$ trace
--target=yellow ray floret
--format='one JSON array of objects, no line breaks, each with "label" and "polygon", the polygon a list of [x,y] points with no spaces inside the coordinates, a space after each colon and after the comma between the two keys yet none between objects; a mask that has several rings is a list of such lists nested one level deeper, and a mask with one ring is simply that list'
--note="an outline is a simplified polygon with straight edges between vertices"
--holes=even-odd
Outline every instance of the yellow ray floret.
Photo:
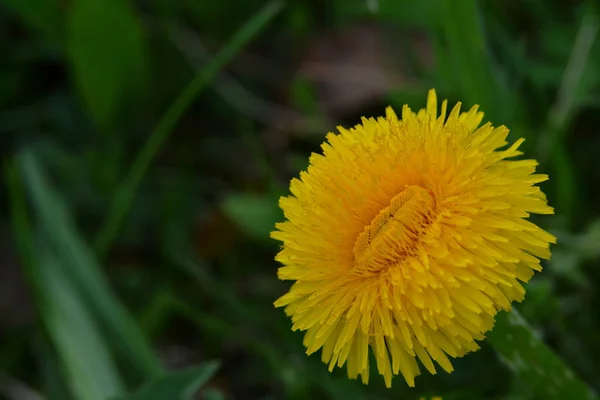
[{"label": "yellow ray floret", "polygon": [[385,118],[367,119],[352,129],[339,128],[339,134],[329,133],[322,154],[312,154],[308,170],[290,183],[291,196],[279,200],[287,221],[278,224],[271,236],[284,244],[276,258],[282,265],[278,273],[280,279],[295,281],[289,292],[274,303],[292,317],[293,329],[305,331],[304,343],[309,354],[321,349],[323,362],[331,369],[345,365],[350,379],[360,376],[365,384],[369,378],[369,350],[374,354],[377,370],[389,388],[393,374],[401,374],[411,387],[420,371],[418,360],[430,373],[436,373],[436,364],[449,373],[453,370],[450,359],[478,349],[477,343],[494,324],[494,316],[500,309],[509,310],[513,301],[522,301],[525,291],[520,282],[527,282],[535,271],[541,271],[540,260],[550,258],[549,246],[556,238],[525,219],[532,213],[553,214],[537,184],[548,178],[535,173],[536,161],[511,159],[522,154],[518,149],[522,139],[507,147],[508,128],[481,124],[483,116],[476,106],[467,112],[460,112],[460,102],[446,116],[447,102],[443,102],[438,116],[436,93],[430,90],[426,108],[414,113],[405,105],[400,118],[388,107]]}]

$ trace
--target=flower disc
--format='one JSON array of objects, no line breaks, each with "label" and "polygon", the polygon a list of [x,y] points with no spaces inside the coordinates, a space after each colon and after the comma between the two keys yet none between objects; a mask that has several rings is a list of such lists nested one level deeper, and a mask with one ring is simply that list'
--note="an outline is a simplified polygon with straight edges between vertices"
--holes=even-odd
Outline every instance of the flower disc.
[{"label": "flower disc", "polygon": [[312,153],[308,170],[290,183],[291,196],[279,200],[287,221],[278,224],[271,236],[284,243],[276,259],[283,264],[278,273],[280,279],[295,281],[289,292],[275,302],[292,318],[294,330],[306,331],[304,342],[309,354],[322,348],[322,360],[332,368],[346,364],[349,378],[361,377],[366,384],[369,377],[369,347],[373,350],[378,370],[389,388],[393,374],[401,373],[411,387],[420,370],[417,360],[431,373],[436,373],[434,362],[448,372],[453,371],[449,357],[459,357],[478,348],[477,343],[494,324],[494,316],[500,309],[509,310],[513,301],[522,301],[525,291],[520,282],[527,282],[535,271],[541,270],[540,259],[550,258],[549,246],[556,238],[527,220],[531,213],[553,214],[537,184],[547,179],[546,175],[534,174],[537,163],[533,160],[509,160],[523,153],[517,150],[523,138],[506,149],[508,129],[481,123],[483,115],[476,107],[461,114],[459,102],[446,119],[446,100],[438,116],[436,94],[431,90],[426,108],[415,114],[405,105],[400,120],[391,108],[386,109],[386,118],[366,119],[352,129],[339,128],[340,134],[328,134],[322,155]]}]

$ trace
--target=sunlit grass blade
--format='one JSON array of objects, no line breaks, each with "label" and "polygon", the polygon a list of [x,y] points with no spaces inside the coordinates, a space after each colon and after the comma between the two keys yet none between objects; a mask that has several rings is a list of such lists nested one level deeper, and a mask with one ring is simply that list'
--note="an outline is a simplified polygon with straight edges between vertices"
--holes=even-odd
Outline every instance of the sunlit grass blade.
[{"label": "sunlit grass blade", "polygon": [[37,309],[46,332],[57,352],[62,370],[74,398],[84,400],[103,400],[120,395],[124,392],[122,383],[107,346],[81,296],[61,266],[60,261],[44,242],[44,238],[35,238],[27,214],[25,197],[20,180],[19,172],[14,163],[7,166],[13,221],[13,229],[24,268],[29,279],[30,287],[35,296]]},{"label": "sunlit grass blade", "polygon": [[117,191],[108,211],[107,217],[99,232],[94,244],[95,248],[100,255],[104,255],[109,249],[112,244],[125,217],[131,206],[138,188],[152,161],[180,118],[185,112],[196,97],[225,65],[276,16],[283,7],[284,2],[275,0],[268,3],[261,9],[244,25],[240,29],[227,44],[206,67],[201,70],[187,86],[161,119],[146,143],[137,156],[129,171]]},{"label": "sunlit grass blade", "polygon": [[590,400],[598,398],[594,392],[582,381],[578,378],[566,363],[543,343],[535,334],[531,328],[516,309],[509,313],[503,312],[499,313],[496,318],[496,324],[493,331],[488,334],[488,339],[501,358],[517,377],[531,387],[537,398],[562,400],[567,399]]},{"label": "sunlit grass blade", "polygon": [[155,376],[161,373],[162,367],[136,323],[112,292],[100,267],[87,245],[78,232],[62,200],[54,191],[47,181],[33,153],[26,151],[18,158],[23,174],[26,188],[36,213],[42,232],[46,235],[52,249],[60,260],[65,272],[73,281],[75,285],[82,293],[105,327],[115,339],[119,346],[119,354],[142,376],[146,378]]}]

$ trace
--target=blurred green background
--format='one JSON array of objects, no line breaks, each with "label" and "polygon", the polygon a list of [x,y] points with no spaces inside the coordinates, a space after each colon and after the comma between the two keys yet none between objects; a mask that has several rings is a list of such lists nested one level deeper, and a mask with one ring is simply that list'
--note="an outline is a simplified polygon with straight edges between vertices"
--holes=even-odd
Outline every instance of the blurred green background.
[{"label": "blurred green background", "polygon": [[[0,135],[3,167],[0,284],[0,398],[13,400],[206,399],[410,399],[441,394],[446,399],[581,399],[586,385],[600,391],[600,138],[600,83],[599,2],[569,0],[422,0],[312,0],[296,1],[232,0],[5,0],[0,3]],[[364,116],[382,116],[385,106],[422,108],[430,87],[452,103],[480,104],[493,124],[509,126],[512,140],[524,136],[526,156],[540,160],[540,170],[552,177],[543,187],[557,215],[534,220],[560,238],[544,271],[530,282],[526,299],[517,309],[533,328],[524,328],[514,345],[509,321],[500,324],[481,350],[455,362],[454,374],[422,375],[410,390],[399,376],[389,391],[374,371],[369,386],[347,379],[343,369],[330,374],[318,355],[305,356],[300,332],[291,332],[289,318],[271,305],[290,285],[276,279],[278,244],[267,236],[282,215],[277,206],[278,197],[287,193],[287,182],[307,165],[308,156],[338,124],[352,126]],[[560,374],[570,383],[562,392]]]}]

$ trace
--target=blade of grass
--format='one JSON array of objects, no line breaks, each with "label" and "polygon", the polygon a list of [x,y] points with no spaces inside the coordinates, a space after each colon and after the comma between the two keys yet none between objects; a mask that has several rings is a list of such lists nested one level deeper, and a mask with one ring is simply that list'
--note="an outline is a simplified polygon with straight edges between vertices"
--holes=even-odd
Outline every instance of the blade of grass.
[{"label": "blade of grass", "polygon": [[[458,3],[442,2],[440,12],[441,24],[448,48],[443,52],[453,66],[453,71],[457,72],[456,76],[460,79],[460,86],[466,98],[472,103],[484,103],[488,97],[490,77],[485,56],[485,47],[482,30],[478,18],[476,0],[467,0]],[[461,78],[468,75],[470,79]]]},{"label": "blade of grass", "polygon": [[442,81],[451,82],[453,87],[460,91],[466,104],[473,105],[478,103],[490,118],[498,124],[504,123],[510,116],[511,107],[507,100],[506,93],[498,83],[493,64],[488,54],[479,8],[476,0],[464,0],[456,2],[442,1],[436,9],[440,20],[441,32],[437,32],[436,51],[436,57],[442,64],[437,70],[445,74],[438,78]]},{"label": "blade of grass", "polygon": [[47,236],[49,243],[62,263],[66,274],[70,277],[87,300],[94,311],[119,346],[119,354],[145,379],[162,373],[162,367],[147,341],[129,313],[113,294],[97,261],[77,230],[63,202],[47,182],[35,157],[30,151],[25,151],[19,157],[19,162],[25,181],[25,185],[36,212],[40,227]]},{"label": "blade of grass", "polygon": [[538,398],[562,400],[563,399],[597,399],[596,394],[582,381],[576,376],[566,363],[541,341],[517,310],[513,310],[509,313],[503,312],[497,315],[495,327],[488,335],[488,340],[504,361],[517,377],[534,390]]},{"label": "blade of grass", "polygon": [[206,67],[202,69],[188,85],[162,118],[146,143],[139,153],[125,178],[118,189],[108,211],[108,215],[102,226],[94,243],[94,248],[101,257],[108,252],[116,236],[124,218],[131,206],[140,183],[154,158],[180,118],[189,107],[198,94],[202,91],[217,74],[240,50],[245,45],[259,33],[283,8],[283,1],[276,0],[270,2],[256,13],[233,37]]},{"label": "blade of grass", "polygon": [[65,274],[57,259],[47,246],[38,247],[34,238],[27,214],[25,196],[20,180],[19,172],[15,164],[12,163],[6,167],[9,183],[13,221],[13,227],[18,248],[32,291],[35,295],[38,311],[46,331],[60,358],[60,363],[67,379],[70,390],[75,398],[83,400],[104,400],[124,393],[123,384],[111,358],[109,351],[80,295]]}]

